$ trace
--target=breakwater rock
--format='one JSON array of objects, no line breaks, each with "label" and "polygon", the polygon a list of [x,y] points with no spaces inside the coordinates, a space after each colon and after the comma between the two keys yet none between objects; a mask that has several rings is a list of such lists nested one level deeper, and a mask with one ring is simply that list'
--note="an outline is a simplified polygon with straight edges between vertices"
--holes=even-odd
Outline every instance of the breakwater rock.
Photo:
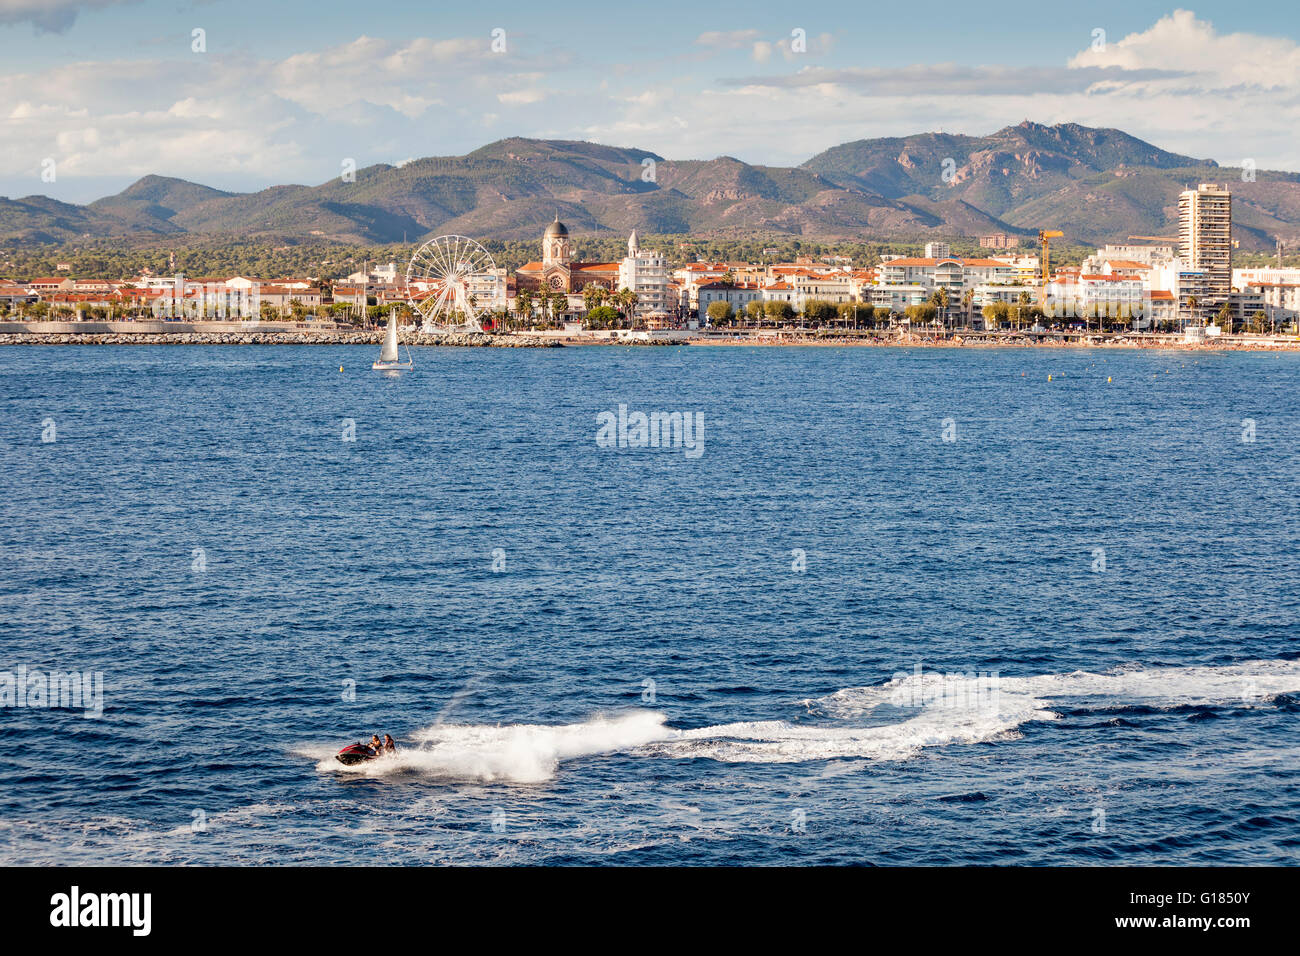
[{"label": "breakwater rock", "polygon": [[[234,332],[51,333],[0,333],[0,345],[381,345],[384,334],[383,330],[359,331],[263,332],[249,330]],[[523,348],[540,348],[561,347],[562,343],[529,336],[493,335],[478,333],[463,333],[428,334],[407,332],[399,335],[399,340],[403,345],[422,346]]]}]

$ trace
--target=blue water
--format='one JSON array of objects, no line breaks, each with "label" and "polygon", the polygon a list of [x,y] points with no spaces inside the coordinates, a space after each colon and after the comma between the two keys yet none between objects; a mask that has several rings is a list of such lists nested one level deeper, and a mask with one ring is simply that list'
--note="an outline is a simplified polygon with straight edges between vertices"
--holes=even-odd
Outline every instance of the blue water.
[{"label": "blue water", "polygon": [[[102,672],[105,709],[97,720],[71,708],[0,707],[0,862],[625,864],[1294,863],[1300,850],[1300,417],[1300,355],[1133,352],[715,348],[417,349],[415,372],[394,378],[369,371],[372,348],[17,347],[0,349],[0,670]],[[702,412],[704,450],[598,447],[597,414],[629,410]],[[892,675],[922,671],[997,673],[1004,690],[975,707],[884,702]],[[342,744],[388,730],[403,748],[397,760],[348,773],[328,759]]]}]

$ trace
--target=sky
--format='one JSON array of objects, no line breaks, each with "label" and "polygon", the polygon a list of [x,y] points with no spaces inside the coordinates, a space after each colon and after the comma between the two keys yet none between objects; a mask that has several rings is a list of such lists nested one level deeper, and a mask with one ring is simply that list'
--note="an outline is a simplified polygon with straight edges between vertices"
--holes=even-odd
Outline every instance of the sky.
[{"label": "sky", "polygon": [[114,193],[151,172],[242,192],[285,183],[318,184],[339,175],[348,159],[360,167],[433,155],[459,155],[508,136],[587,140],[641,149],[672,159],[705,159],[727,154],[752,163],[795,165],[842,141],[934,131],[983,135],[1024,120],[1116,127],[1169,150],[1237,166],[1300,171],[1300,3],[1277,0],[1196,3],[1195,8],[1106,0],[1070,4],[826,1],[815,4],[610,1],[368,3],[288,0],[0,0],[0,196],[44,195],[79,203]]}]

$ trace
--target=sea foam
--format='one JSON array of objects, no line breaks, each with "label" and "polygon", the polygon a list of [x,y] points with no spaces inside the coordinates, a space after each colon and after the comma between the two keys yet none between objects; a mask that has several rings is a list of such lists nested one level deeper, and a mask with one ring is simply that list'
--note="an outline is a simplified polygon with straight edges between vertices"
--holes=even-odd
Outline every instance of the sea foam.
[{"label": "sea foam", "polygon": [[[438,723],[410,735],[416,745],[403,747],[394,755],[350,766],[339,764],[331,754],[322,757],[317,769],[375,777],[411,772],[463,781],[537,783],[553,778],[560,761],[630,750],[670,735],[663,713],[641,710],[610,716],[600,716],[581,723],[562,725],[469,725]],[[319,756],[319,750],[313,747],[310,756]]]},{"label": "sea foam", "polygon": [[[563,761],[618,752],[683,759],[704,758],[727,762],[782,763],[840,759],[904,760],[927,748],[972,744],[1014,738],[1027,722],[1057,719],[1053,706],[1067,702],[1074,707],[1259,705],[1280,694],[1300,691],[1300,661],[1254,661],[1235,665],[1140,669],[997,678],[991,694],[987,678],[977,677],[979,693],[962,693],[960,676],[924,672],[876,685],[844,689],[827,696],[802,702],[814,719],[747,721],[689,729],[670,728],[663,713],[640,710],[564,725],[469,725],[436,723],[411,735],[415,745],[402,748],[396,755],[349,767],[334,761],[330,748],[312,747],[298,751],[319,761],[319,770],[372,777],[414,773],[457,781],[539,783],[552,778]],[[923,701],[920,706],[898,706],[899,701]]]}]

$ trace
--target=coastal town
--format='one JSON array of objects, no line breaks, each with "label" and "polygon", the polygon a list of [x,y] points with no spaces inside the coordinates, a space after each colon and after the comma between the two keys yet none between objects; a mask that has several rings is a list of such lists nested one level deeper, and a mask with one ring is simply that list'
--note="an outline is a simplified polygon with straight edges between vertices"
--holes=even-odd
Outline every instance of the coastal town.
[{"label": "coastal town", "polygon": [[[1078,3],[1022,8],[946,0],[925,4],[347,3],[340,0],[0,0],[0,157],[0,589],[0,731],[9,742],[0,794],[0,875],[10,874],[8,940],[27,941],[258,944],[274,955],[488,926],[534,940],[567,916],[554,887],[573,888],[575,933],[605,940],[665,921],[662,902],[733,873],[783,910],[788,935],[818,946],[835,891],[867,904],[860,928],[920,927],[928,941],[964,947],[990,926],[1013,945],[1181,943],[1186,933],[1256,949],[1287,929],[1300,852],[1300,415],[1300,21],[1296,2]],[[739,908],[695,935],[700,947],[735,948],[772,921]]]},{"label": "coastal town", "polygon": [[1180,193],[1177,236],[1128,236],[1100,247],[1079,264],[1052,268],[1050,243],[1064,232],[1043,228],[1030,248],[1020,249],[1021,237],[999,234],[960,238],[980,255],[954,254],[952,241],[925,242],[922,255],[883,254],[873,263],[855,263],[842,256],[800,257],[790,262],[671,261],[665,252],[643,248],[634,230],[621,261],[584,261],[573,236],[557,214],[541,235],[540,258],[510,270],[497,266],[475,241],[460,237],[440,237],[420,247],[410,263],[377,263],[340,277],[288,277],[155,275],[147,271],[130,278],[62,275],[0,280],[0,328],[7,342],[49,334],[192,332],[248,329],[296,333],[375,329],[391,311],[407,332],[469,332],[549,337],[567,342],[684,341],[713,337],[753,340],[810,335],[877,336],[883,331],[904,338],[1017,337],[1147,336],[1191,344],[1254,337],[1282,343],[1300,337],[1300,267],[1268,266],[1233,268],[1232,194],[1225,185],[1201,184]]}]

